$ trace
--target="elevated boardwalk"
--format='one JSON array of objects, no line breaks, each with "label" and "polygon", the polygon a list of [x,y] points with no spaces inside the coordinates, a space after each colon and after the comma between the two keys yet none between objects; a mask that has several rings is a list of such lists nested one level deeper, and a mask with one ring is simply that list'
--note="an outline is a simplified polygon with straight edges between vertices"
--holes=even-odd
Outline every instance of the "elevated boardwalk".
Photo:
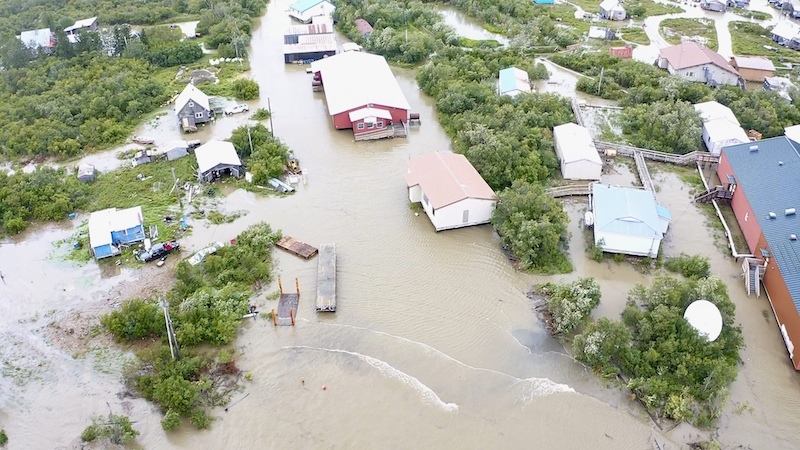
[{"label": "elevated boardwalk", "polygon": [[573,185],[569,185],[553,187],[547,189],[547,194],[554,198],[560,198],[572,196],[587,196],[591,194],[592,190],[592,183],[586,183],[588,184]]},{"label": "elevated boardwalk", "polygon": [[582,113],[580,107],[580,105],[577,99],[573,98],[571,101],[571,104],[572,110],[576,120],[576,123],[581,126],[585,126],[582,118]]},{"label": "elevated boardwalk", "polygon": [[297,240],[289,236],[285,236],[274,245],[288,252],[305,259],[310,259],[318,253],[318,249],[310,245]]},{"label": "elevated boardwalk", "polygon": [[635,157],[635,152],[640,152],[642,157],[649,160],[680,165],[693,165],[697,163],[706,164],[715,164],[719,163],[719,156],[703,151],[696,151],[681,155],[674,154],[650,150],[626,145],[611,143],[603,141],[595,141],[595,145],[599,153],[606,155],[611,151],[620,156]]},{"label": "elevated boardwalk", "polygon": [[387,138],[403,137],[407,137],[408,133],[408,124],[400,122],[402,123],[394,123],[382,128],[374,128],[371,130],[358,133],[354,133],[354,140],[357,141],[371,140]]},{"label": "elevated boardwalk", "polygon": [[644,189],[652,193],[655,198],[655,187],[646,164],[644,157],[640,151],[636,151],[638,152],[634,152],[634,160],[636,164],[638,174],[642,185]]},{"label": "elevated boardwalk", "polygon": [[335,244],[322,244],[320,247],[318,262],[317,293],[316,306],[316,312],[335,312],[337,307],[336,292],[336,248]]},{"label": "elevated boardwalk", "polygon": [[280,278],[278,280],[279,283],[280,295],[277,312],[273,308],[272,312],[273,322],[275,326],[294,326],[299,302],[300,291],[299,290],[299,283],[298,279],[295,279],[296,291],[295,293],[287,293],[283,291],[282,282]]}]

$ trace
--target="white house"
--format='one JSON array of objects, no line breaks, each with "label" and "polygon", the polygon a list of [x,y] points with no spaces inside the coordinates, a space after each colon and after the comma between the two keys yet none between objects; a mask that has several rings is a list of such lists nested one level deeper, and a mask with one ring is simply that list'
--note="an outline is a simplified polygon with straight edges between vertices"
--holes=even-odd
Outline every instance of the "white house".
[{"label": "white house", "polygon": [[722,148],[726,146],[750,142],[749,137],[730,108],[715,101],[709,101],[694,105],[695,109],[703,123],[702,134],[702,138],[707,150],[713,154],[719,154]]},{"label": "white house", "polygon": [[592,202],[594,237],[594,242],[606,252],[642,256],[657,257],[663,236],[668,227],[669,213],[664,207],[661,215],[653,194],[645,190],[612,186],[595,183],[592,189]]},{"label": "white house", "polygon": [[412,158],[408,163],[408,172],[405,177],[409,191],[409,200],[414,203],[420,203],[437,231],[489,223],[497,201],[495,193],[466,158],[460,154],[442,151],[426,154]]},{"label": "white house", "polygon": [[513,67],[500,70],[499,74],[498,91],[499,95],[507,95],[513,97],[522,93],[530,93],[532,90],[528,74],[526,71]]},{"label": "white house", "polygon": [[298,0],[289,6],[288,13],[291,17],[303,23],[309,23],[314,16],[331,16],[336,8],[330,0]]},{"label": "white house", "polygon": [[52,49],[55,45],[55,37],[49,28],[45,28],[41,29],[23,31],[17,38],[28,48],[33,50],[42,49]]},{"label": "white house", "polygon": [[243,166],[234,146],[231,142],[223,141],[211,140],[200,146],[195,149],[195,155],[198,166],[197,173],[199,180],[203,182],[210,182],[221,177],[226,176],[240,177],[244,172]]},{"label": "white house", "polygon": [[599,14],[601,19],[612,20],[616,21],[623,20],[627,17],[626,11],[619,0],[604,0],[599,7]]},{"label": "white house", "polygon": [[574,123],[567,123],[554,127],[553,131],[556,153],[560,162],[562,177],[567,180],[600,180],[603,164],[590,133],[586,128]]},{"label": "white house", "polygon": [[694,42],[685,42],[680,44],[662,48],[657,61],[657,66],[688,81],[701,82],[714,86],[723,85],[737,85],[740,79],[740,75],[727,59],[715,52]]}]

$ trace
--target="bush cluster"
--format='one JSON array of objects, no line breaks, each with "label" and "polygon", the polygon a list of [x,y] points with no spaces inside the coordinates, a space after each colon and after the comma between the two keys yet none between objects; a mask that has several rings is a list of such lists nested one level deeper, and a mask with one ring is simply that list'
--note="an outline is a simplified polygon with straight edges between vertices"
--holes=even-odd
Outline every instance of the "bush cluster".
[{"label": "bush cluster", "polygon": [[544,302],[552,320],[552,331],[556,334],[568,334],[583,324],[592,312],[599,304],[601,296],[600,287],[594,278],[582,278],[570,283],[547,283],[539,287],[539,293],[543,296]]}]

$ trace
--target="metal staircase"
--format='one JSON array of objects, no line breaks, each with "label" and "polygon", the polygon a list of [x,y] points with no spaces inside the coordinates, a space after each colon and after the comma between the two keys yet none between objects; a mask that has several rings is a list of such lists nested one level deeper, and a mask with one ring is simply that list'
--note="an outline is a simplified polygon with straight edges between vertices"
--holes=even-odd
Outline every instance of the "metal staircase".
[{"label": "metal staircase", "polygon": [[724,186],[718,185],[709,188],[705,191],[695,196],[694,201],[697,203],[709,203],[713,200],[720,200],[729,201],[732,199],[733,193],[728,189]]}]

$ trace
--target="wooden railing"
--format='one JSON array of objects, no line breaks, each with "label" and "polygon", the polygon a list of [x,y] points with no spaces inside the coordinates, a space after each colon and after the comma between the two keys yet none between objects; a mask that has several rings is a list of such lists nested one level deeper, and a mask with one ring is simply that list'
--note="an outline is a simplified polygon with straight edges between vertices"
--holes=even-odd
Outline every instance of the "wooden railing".
[{"label": "wooden railing", "polygon": [[703,163],[719,163],[719,156],[703,151],[696,151],[682,155],[668,153],[651,150],[620,144],[611,143],[602,141],[595,141],[595,147],[602,155],[608,150],[614,151],[621,156],[634,157],[636,152],[640,152],[642,157],[650,160],[675,164],[680,165],[691,165],[698,162]]}]

